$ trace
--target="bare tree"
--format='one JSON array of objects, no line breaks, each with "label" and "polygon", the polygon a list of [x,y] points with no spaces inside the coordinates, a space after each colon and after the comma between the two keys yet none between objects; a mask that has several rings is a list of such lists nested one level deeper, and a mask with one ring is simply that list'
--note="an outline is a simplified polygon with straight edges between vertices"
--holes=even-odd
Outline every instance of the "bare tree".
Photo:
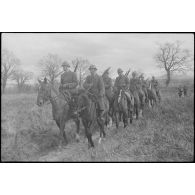
[{"label": "bare tree", "polygon": [[73,60],[72,59],[73,68],[77,67],[77,69],[79,76],[79,85],[81,86],[87,74],[87,71],[90,65],[90,63],[87,59],[79,58],[78,57],[76,58]]},{"label": "bare tree", "polygon": [[20,70],[22,69],[18,69],[14,71],[12,75],[12,80],[15,80],[17,84],[18,91],[21,92],[23,92],[21,91],[25,88],[26,82],[30,80],[31,78],[32,80],[33,73],[26,71]]},{"label": "bare tree", "polygon": [[163,68],[166,72],[167,75],[166,86],[168,86],[171,80],[171,74],[174,72],[184,72],[191,69],[191,55],[189,50],[181,48],[181,43],[178,41],[174,43],[166,43],[163,45],[159,45],[159,49],[158,53],[154,57],[157,63],[158,67]]},{"label": "bare tree", "polygon": [[2,51],[2,55],[1,72],[1,89],[2,93],[4,93],[7,82],[8,79],[10,78],[14,71],[14,68],[20,64],[20,60],[13,54],[14,53],[6,49],[3,49]]},{"label": "bare tree", "polygon": [[40,64],[42,76],[49,78],[49,80],[50,80],[53,85],[56,79],[60,74],[59,75],[60,71],[60,66],[62,62],[59,56],[58,55],[49,53],[48,55],[44,57],[39,61],[39,66]]}]

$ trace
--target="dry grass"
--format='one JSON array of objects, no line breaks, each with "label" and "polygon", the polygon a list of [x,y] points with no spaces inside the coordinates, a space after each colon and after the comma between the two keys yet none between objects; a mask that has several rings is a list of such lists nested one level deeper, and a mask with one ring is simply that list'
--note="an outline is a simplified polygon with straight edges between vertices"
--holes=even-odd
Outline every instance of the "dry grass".
[{"label": "dry grass", "polygon": [[88,150],[86,142],[82,134],[80,143],[76,143],[74,138],[76,126],[70,122],[67,125],[66,131],[68,136],[69,143],[64,149],[59,149],[59,131],[55,123],[52,119],[50,105],[44,106],[44,108],[35,107],[36,95],[27,95],[23,94],[19,95],[6,95],[2,97],[2,106],[1,157],[2,161],[90,161],[164,161],[192,161],[194,158],[194,94],[192,90],[189,97],[178,99],[175,87],[167,89],[162,89],[163,102],[153,109],[146,108],[144,112],[144,118],[138,121],[134,121],[132,125],[125,129],[121,126],[117,131],[114,127],[107,131],[107,138],[100,144],[98,144],[98,137],[95,133],[95,149]]}]

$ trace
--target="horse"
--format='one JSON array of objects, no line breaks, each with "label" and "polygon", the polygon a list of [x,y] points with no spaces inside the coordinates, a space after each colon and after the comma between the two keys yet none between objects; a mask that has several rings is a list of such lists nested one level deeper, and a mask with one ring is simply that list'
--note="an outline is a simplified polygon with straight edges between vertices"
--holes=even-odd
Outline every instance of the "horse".
[{"label": "horse", "polygon": [[95,96],[89,92],[83,89],[81,89],[78,98],[78,109],[77,111],[82,121],[85,131],[86,136],[88,140],[88,146],[89,148],[94,147],[94,143],[92,139],[92,127],[94,127],[96,121],[100,129],[100,136],[99,143],[101,143],[101,139],[106,137],[104,126],[105,125],[107,126],[109,122],[109,118],[108,114],[109,110],[109,103],[106,97],[104,97],[104,101],[105,109],[103,115],[103,120],[99,115],[97,105],[97,101]]},{"label": "horse", "polygon": [[161,96],[159,88],[156,86],[156,88],[152,82],[151,83],[151,89],[152,87],[155,91],[157,99],[160,104],[161,101]]},{"label": "horse", "polygon": [[150,81],[149,84],[149,85],[147,89],[148,94],[149,106],[155,107],[154,106],[156,103],[157,105],[157,98],[156,91],[154,87]]},{"label": "horse", "polygon": [[129,89],[132,94],[133,94],[134,100],[134,113],[136,116],[136,120],[140,119],[139,118],[139,115],[142,115],[143,111],[144,104],[145,98],[145,96],[143,92],[139,92],[139,89],[140,87],[137,80],[132,78],[130,81]]},{"label": "horse", "polygon": [[128,124],[128,117],[130,117],[130,123],[132,123],[133,117],[133,108],[134,102],[132,103],[133,99],[128,105],[128,100],[126,94],[125,95],[125,90],[121,89],[120,89],[117,95],[116,93],[114,97],[113,108],[113,114],[116,124],[117,129],[119,126],[119,121],[121,118],[122,116],[123,120],[124,128],[126,128]]},{"label": "horse", "polygon": [[148,104],[148,100],[149,102],[148,98],[148,94],[147,90],[146,81],[142,81],[144,82],[142,85],[142,89],[145,95],[145,104]]},{"label": "horse", "polygon": [[80,122],[79,118],[75,115],[72,114],[71,107],[68,101],[63,94],[59,93],[53,86],[50,82],[49,83],[46,77],[44,80],[45,81],[38,80],[40,87],[39,85],[37,100],[37,105],[40,107],[44,105],[45,103],[49,101],[51,103],[52,107],[52,112],[53,118],[55,121],[60,131],[60,147],[63,144],[67,145],[69,143],[68,142],[65,131],[65,125],[68,120],[73,119],[76,124],[77,128],[76,133],[76,138],[78,142],[79,140]]}]

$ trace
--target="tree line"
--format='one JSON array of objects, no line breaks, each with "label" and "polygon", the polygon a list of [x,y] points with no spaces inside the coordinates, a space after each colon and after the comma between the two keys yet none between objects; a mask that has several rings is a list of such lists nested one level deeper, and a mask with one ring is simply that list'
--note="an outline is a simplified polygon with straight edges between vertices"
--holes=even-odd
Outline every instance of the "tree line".
[{"label": "tree line", "polygon": [[[171,76],[176,72],[183,72],[187,71],[192,70],[193,64],[192,66],[193,57],[190,51],[186,49],[183,49],[182,45],[179,41],[175,41],[177,42],[171,43],[158,44],[158,49],[154,57],[156,64],[159,68],[164,69],[167,78],[165,83],[168,88],[171,80]],[[23,92],[30,86],[27,84],[34,76],[32,72],[23,70],[21,66],[21,60],[15,56],[14,53],[4,48],[2,51],[1,76],[1,92],[4,93],[8,80],[11,80],[15,82],[17,87],[18,92]],[[48,55],[44,56],[39,60],[38,65],[40,72],[40,76],[48,78],[53,85],[62,72],[61,69],[62,60],[57,54],[53,54],[49,53]],[[88,68],[91,63],[86,59],[77,57],[71,61],[71,65],[74,70],[77,66],[77,72],[80,86],[83,82],[83,81],[86,76]]]}]

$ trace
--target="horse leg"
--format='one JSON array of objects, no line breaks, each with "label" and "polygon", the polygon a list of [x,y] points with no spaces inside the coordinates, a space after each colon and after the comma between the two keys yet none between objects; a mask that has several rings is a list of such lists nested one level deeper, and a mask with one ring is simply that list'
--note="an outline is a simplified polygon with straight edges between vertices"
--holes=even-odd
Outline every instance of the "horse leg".
[{"label": "horse leg", "polygon": [[85,132],[85,134],[88,140],[88,148],[93,147],[94,147],[94,143],[92,139],[91,126],[92,122],[84,119],[82,121],[84,126]]},{"label": "horse leg", "polygon": [[133,111],[130,109],[129,113],[130,117],[130,124],[132,124],[133,118]]},{"label": "horse leg", "polygon": [[63,141],[64,141],[64,142],[66,146],[68,142],[67,139],[66,134],[64,128],[65,130],[65,122],[64,118],[61,118],[60,121],[60,137],[62,138],[63,136],[64,139],[61,143],[62,145]]},{"label": "horse leg", "polygon": [[108,129],[109,119],[108,114],[106,112],[105,120],[105,124]]},{"label": "horse leg", "polygon": [[108,116],[109,120],[108,127],[109,130],[112,126],[112,122],[113,124],[112,119],[112,117]]},{"label": "horse leg", "polygon": [[119,116],[118,112],[116,112],[114,113],[116,125],[117,130],[119,127],[119,119],[118,114]]},{"label": "horse leg", "polygon": [[140,119],[139,118],[139,106],[137,104],[136,109],[136,120]]},{"label": "horse leg", "polygon": [[80,122],[79,118],[78,118],[74,119],[74,120],[76,124],[77,129],[76,130],[76,141],[79,142],[80,140],[79,131],[80,133]]},{"label": "horse leg", "polygon": [[125,129],[128,125],[128,111],[124,111],[123,114],[123,119],[124,127]]},{"label": "horse leg", "polygon": [[158,91],[158,95],[159,103],[161,102],[161,96],[160,91]]},{"label": "horse leg", "polygon": [[106,134],[104,128],[104,121],[101,121],[103,120],[99,117],[98,116],[97,122],[100,128],[100,136],[99,143],[101,143],[102,136],[103,137],[105,138]]}]

